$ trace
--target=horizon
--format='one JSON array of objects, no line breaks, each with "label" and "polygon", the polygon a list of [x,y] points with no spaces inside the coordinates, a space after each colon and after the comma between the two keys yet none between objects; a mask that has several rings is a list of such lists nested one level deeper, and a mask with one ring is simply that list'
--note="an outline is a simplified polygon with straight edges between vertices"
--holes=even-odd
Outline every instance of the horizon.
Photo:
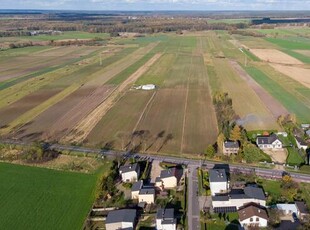
[{"label": "horizon", "polygon": [[111,0],[38,0],[27,0],[23,1],[15,0],[4,0],[0,7],[1,10],[49,10],[92,11],[150,11],[225,11],[310,11],[310,0],[303,1],[301,0],[249,0],[180,0],[121,0],[117,1]]}]

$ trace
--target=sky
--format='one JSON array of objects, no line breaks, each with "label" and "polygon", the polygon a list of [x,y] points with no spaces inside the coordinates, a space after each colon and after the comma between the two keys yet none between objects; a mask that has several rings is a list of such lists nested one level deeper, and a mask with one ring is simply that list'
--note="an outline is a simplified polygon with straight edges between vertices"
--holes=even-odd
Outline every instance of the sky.
[{"label": "sky", "polygon": [[310,10],[310,0],[0,0],[0,9],[27,9],[74,10],[148,10],[222,10]]}]

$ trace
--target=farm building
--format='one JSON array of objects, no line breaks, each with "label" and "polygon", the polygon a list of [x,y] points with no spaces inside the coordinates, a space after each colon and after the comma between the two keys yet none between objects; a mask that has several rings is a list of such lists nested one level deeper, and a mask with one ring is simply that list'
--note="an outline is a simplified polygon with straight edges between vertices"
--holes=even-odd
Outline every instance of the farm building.
[{"label": "farm building", "polygon": [[153,84],[148,84],[146,85],[142,85],[141,89],[144,90],[153,90],[157,87]]}]

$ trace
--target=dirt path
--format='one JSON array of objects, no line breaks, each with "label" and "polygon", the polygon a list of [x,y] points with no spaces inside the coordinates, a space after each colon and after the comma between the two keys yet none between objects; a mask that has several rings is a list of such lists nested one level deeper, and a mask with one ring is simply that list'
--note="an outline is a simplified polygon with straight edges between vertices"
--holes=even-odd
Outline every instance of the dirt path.
[{"label": "dirt path", "polygon": [[67,135],[69,136],[64,137],[63,142],[80,142],[84,140],[95,126],[108,111],[122,96],[128,87],[132,84],[150,68],[160,57],[162,53],[159,53],[154,55],[151,59],[142,66],[134,73],[130,76],[121,84],[109,95],[105,101],[94,110],[83,120],[74,128],[72,132]]},{"label": "dirt path", "polygon": [[239,75],[242,79],[244,79],[247,83],[253,90],[258,96],[262,101],[266,107],[271,113],[276,120],[280,115],[288,114],[289,112],[285,109],[283,105],[275,99],[264,89],[257,83],[253,80],[251,76],[247,74],[245,70],[243,70],[241,66],[235,61],[230,60],[231,65]]},{"label": "dirt path", "polygon": [[153,100],[157,92],[157,90],[155,90],[151,97],[145,106],[135,126],[132,132],[133,133],[135,132],[140,122],[143,118],[144,116],[145,118],[145,113],[147,109]]}]

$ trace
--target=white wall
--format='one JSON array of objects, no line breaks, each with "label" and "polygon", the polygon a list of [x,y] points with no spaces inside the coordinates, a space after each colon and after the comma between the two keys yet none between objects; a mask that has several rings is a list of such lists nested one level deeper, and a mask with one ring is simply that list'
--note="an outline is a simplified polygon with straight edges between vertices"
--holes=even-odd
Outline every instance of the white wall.
[{"label": "white wall", "polygon": [[227,182],[210,182],[210,188],[212,197],[213,196],[219,193],[222,193],[227,191],[228,187],[228,186]]},{"label": "white wall", "polygon": [[145,203],[150,204],[154,203],[154,194],[139,194],[138,198],[139,200],[139,202],[147,202]]},{"label": "white wall", "polygon": [[163,184],[164,188],[175,188],[177,185],[177,178],[173,176],[174,177],[170,177],[161,179]]},{"label": "white wall", "polygon": [[176,224],[170,224],[162,225],[161,222],[163,220],[159,219],[156,219],[156,229],[159,230],[176,230]]},{"label": "white wall", "polygon": [[234,206],[238,209],[245,204],[252,202],[260,204],[260,205],[265,207],[266,205],[266,201],[264,200],[259,200],[251,198],[252,199],[230,199],[227,201],[212,201],[212,204],[213,208],[220,207],[229,207]]},{"label": "white wall", "polygon": [[122,173],[122,181],[125,182],[134,182],[138,180],[138,176],[136,172],[134,171],[130,171],[132,172]]},{"label": "white wall", "polygon": [[[255,216],[251,217],[253,218],[253,220],[251,223],[250,218],[246,219],[243,221],[239,221],[242,226],[245,227],[248,225],[253,224],[259,224],[259,227],[267,227],[268,221],[265,219]],[[256,218],[259,218],[259,221],[256,221]]]}]

